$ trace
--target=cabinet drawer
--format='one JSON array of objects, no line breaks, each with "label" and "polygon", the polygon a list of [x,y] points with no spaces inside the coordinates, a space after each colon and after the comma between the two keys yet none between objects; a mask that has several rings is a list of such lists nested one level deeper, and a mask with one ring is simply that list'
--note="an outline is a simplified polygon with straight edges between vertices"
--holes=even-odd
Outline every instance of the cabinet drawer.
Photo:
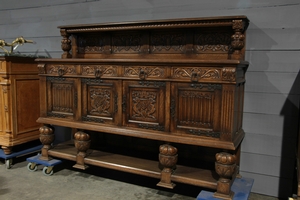
[{"label": "cabinet drawer", "polygon": [[112,65],[82,65],[80,66],[81,70],[81,74],[84,76],[89,76],[94,78],[109,77],[117,77],[118,75],[118,68],[120,68],[120,66]]},{"label": "cabinet drawer", "polygon": [[71,75],[75,75],[76,73],[76,65],[69,64],[65,65],[59,64],[47,64],[45,68],[46,68],[46,74],[48,74],[52,76],[58,76]]},{"label": "cabinet drawer", "polygon": [[193,82],[204,81],[204,80],[211,81],[220,81],[222,76],[222,68],[218,68],[214,67],[213,68],[207,67],[172,67],[171,70],[171,78],[174,79],[178,80],[179,79],[185,80],[189,80]]},{"label": "cabinet drawer", "polygon": [[157,79],[166,78],[167,76],[167,72],[166,67],[160,66],[124,66],[124,77],[138,78],[142,80],[149,79]]}]

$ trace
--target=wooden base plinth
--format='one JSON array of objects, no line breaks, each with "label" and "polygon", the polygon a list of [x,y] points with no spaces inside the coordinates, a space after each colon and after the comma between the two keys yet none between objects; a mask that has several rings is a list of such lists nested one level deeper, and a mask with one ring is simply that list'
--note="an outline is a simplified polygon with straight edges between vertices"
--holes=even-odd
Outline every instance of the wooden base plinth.
[{"label": "wooden base plinth", "polygon": [[84,170],[90,167],[86,165],[76,164],[72,166],[75,167],[73,168]]}]

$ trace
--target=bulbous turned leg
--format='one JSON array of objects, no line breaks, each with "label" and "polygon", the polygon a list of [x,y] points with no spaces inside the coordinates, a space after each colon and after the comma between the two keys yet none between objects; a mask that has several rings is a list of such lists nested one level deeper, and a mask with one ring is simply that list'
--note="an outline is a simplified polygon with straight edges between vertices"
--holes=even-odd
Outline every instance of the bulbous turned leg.
[{"label": "bulbous turned leg", "polygon": [[2,150],[3,150],[4,154],[8,155],[12,153],[12,146],[1,146]]},{"label": "bulbous turned leg", "polygon": [[82,131],[79,131],[74,134],[74,140],[75,146],[77,149],[78,150],[76,160],[76,164],[72,167],[80,169],[84,169],[88,168],[88,166],[84,164],[84,158],[85,158],[87,154],[87,150],[90,148],[90,144],[91,142],[89,134],[86,133]]},{"label": "bulbous turned leg", "polygon": [[50,150],[55,137],[54,133],[53,128],[47,125],[43,125],[45,126],[40,127],[39,131],[40,133],[40,140],[43,145],[42,149],[41,150],[41,155],[39,159],[48,161],[52,159],[48,155],[48,150]]},{"label": "bulbous turned leg", "polygon": [[222,152],[216,154],[216,158],[215,167],[216,173],[220,176],[218,181],[217,184],[217,190],[214,194],[214,197],[218,198],[227,199],[233,199],[234,194],[235,193],[231,191],[232,179],[234,172],[235,174],[236,168],[236,156],[228,153]]},{"label": "bulbous turned leg", "polygon": [[168,144],[164,144],[159,147],[160,154],[159,152],[159,158],[160,164],[164,167],[161,173],[161,179],[157,186],[159,186],[172,189],[175,187],[175,184],[171,182],[171,176],[173,172],[173,170],[176,165],[178,159],[177,148],[172,146]]}]

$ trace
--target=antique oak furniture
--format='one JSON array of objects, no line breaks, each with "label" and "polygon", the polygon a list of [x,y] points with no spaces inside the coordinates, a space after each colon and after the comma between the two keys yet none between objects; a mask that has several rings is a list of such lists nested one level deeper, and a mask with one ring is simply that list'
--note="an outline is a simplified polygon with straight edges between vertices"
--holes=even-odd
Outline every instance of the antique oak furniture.
[{"label": "antique oak furniture", "polygon": [[[59,26],[62,37],[61,45],[63,52],[61,59],[37,59],[40,79],[40,116],[37,121],[44,124],[40,129],[40,139],[43,144],[41,159],[48,160],[51,156],[76,161],[74,167],[84,169],[89,165],[95,165],[160,179],[158,186],[173,188],[177,182],[199,186],[216,190],[215,197],[227,199],[232,198],[231,184],[239,172],[240,149],[244,134],[242,127],[243,101],[245,74],[248,64],[244,59],[246,30],[249,22],[246,16],[231,16],[227,17],[202,18],[115,23]],[[60,144],[52,148],[54,131],[51,125],[65,126],[77,130],[74,134],[74,143]],[[119,140],[121,151],[102,151],[101,146],[108,137],[116,138],[121,135],[123,138],[114,140],[108,144],[114,145]],[[156,159],[145,159],[141,154],[150,152],[149,147],[155,146]],[[137,152],[127,155],[128,148]],[[159,141],[147,146],[147,142]],[[129,142],[139,137],[138,142]],[[97,137],[97,132],[100,136],[105,132],[105,136]]]},{"label": "antique oak furniture", "polygon": [[39,80],[37,64],[35,61],[35,57],[24,56],[20,55],[4,54],[0,58],[0,144],[5,154],[10,154],[14,146],[24,144],[35,140],[38,141],[40,133],[39,130],[41,124],[37,123],[36,121],[40,114],[39,101]]}]

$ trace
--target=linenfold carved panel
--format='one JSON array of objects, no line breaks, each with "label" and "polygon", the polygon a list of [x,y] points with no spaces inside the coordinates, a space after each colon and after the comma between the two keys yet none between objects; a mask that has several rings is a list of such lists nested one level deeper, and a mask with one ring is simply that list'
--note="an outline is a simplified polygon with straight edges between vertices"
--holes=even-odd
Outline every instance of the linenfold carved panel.
[{"label": "linenfold carved panel", "polygon": [[198,127],[212,128],[213,117],[214,105],[214,96],[213,92],[207,92],[188,90],[190,91],[183,90],[179,90],[178,103],[181,107],[181,115],[177,116],[179,122],[178,124],[183,126]]},{"label": "linenfold carved panel", "polygon": [[72,117],[74,111],[77,107],[78,101],[78,96],[77,92],[74,88],[74,84],[75,80],[71,78],[67,79],[62,77],[47,77],[47,88],[49,92],[47,99],[48,103],[48,111],[47,115],[50,116]]}]

